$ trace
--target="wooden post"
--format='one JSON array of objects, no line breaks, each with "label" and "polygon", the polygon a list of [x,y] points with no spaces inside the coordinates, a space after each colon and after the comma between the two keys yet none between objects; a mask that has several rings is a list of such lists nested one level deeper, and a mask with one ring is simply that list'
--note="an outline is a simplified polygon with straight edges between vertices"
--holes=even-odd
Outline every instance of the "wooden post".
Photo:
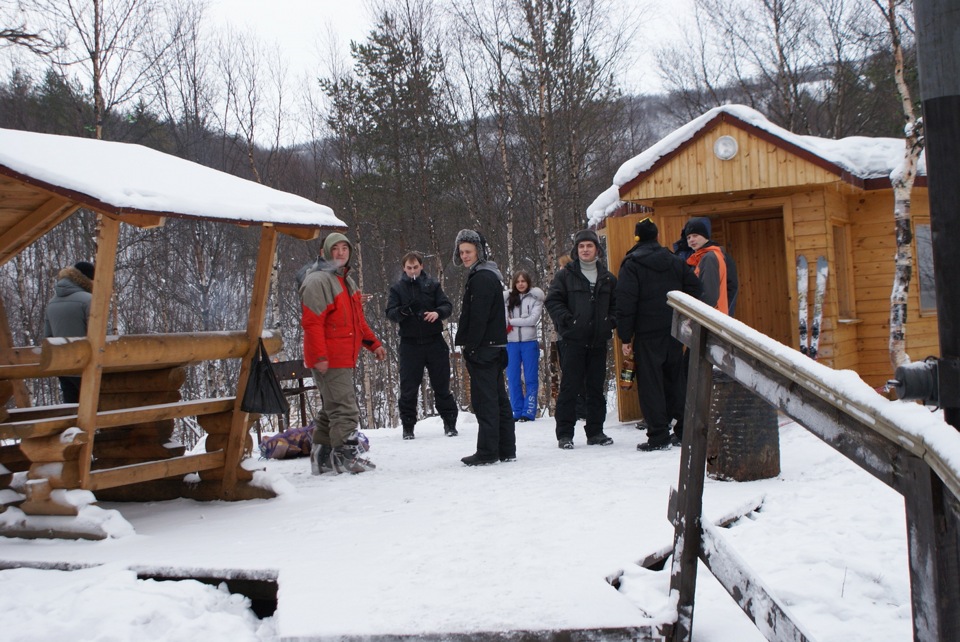
[{"label": "wooden post", "polygon": [[113,288],[118,237],[120,224],[118,220],[102,214],[97,214],[97,250],[95,262],[95,276],[88,320],[87,340],[90,346],[91,358],[83,369],[76,425],[90,437],[82,447],[79,457],[79,482],[81,488],[87,488],[89,483],[92,451],[96,429],[97,414],[102,370],[102,362],[109,318],[109,309]]},{"label": "wooden post", "polygon": [[957,578],[960,573],[960,541],[958,537],[957,512],[950,507],[951,495],[942,482],[921,459],[909,456],[901,462],[904,480],[903,489],[907,525],[909,571],[913,614],[913,639],[917,641],[943,641],[960,639],[960,589],[957,584]]},{"label": "wooden post", "polygon": [[[705,359],[708,329],[693,323],[692,340],[689,346],[690,359],[677,499],[680,515],[675,531],[674,550],[671,573],[671,594],[677,593],[678,618],[671,637],[674,642],[691,642],[698,559],[702,543],[701,522],[707,446],[707,435],[712,397],[712,365]],[[675,327],[674,336],[678,335]]]},{"label": "wooden post", "polygon": [[[9,321],[2,298],[0,296],[0,348],[7,350],[11,349],[13,344],[12,339],[12,334],[9,327]],[[15,402],[18,408],[29,408],[32,404],[29,392],[26,387],[25,382],[21,379],[16,379],[11,381],[13,388],[13,394]]]},{"label": "wooden post", "polygon": [[221,495],[228,495],[237,482],[237,469],[242,458],[246,432],[248,427],[248,414],[240,409],[242,399],[250,373],[251,359],[258,349],[258,341],[263,331],[273,259],[277,241],[277,232],[270,224],[263,224],[251,299],[246,332],[249,342],[249,349],[241,364],[228,444],[225,453],[225,466],[221,489]]},{"label": "wooden post", "polygon": [[[957,212],[957,203],[960,198],[960,182],[956,179],[960,166],[960,54],[957,44],[960,33],[960,11],[955,0],[917,0],[914,4],[918,65],[925,137],[930,218],[931,223],[940,356],[942,360],[960,361],[960,282],[956,278],[960,258],[953,242],[960,233],[960,217]],[[940,401],[945,421],[960,430],[960,389],[941,390]]]}]

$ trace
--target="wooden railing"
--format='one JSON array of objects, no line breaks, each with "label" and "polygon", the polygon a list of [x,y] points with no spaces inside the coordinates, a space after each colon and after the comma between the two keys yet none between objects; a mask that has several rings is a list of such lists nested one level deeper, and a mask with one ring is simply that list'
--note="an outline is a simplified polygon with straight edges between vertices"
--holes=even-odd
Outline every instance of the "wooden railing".
[{"label": "wooden railing", "polygon": [[665,633],[674,641],[691,641],[698,558],[702,560],[769,640],[812,640],[765,585],[748,571],[717,528],[701,519],[713,372],[714,366],[791,418],[905,498],[914,640],[947,642],[960,639],[960,474],[948,453],[960,452],[960,433],[932,417],[923,407],[885,400],[849,373],[840,373],[815,362],[686,295],[676,292],[669,294],[670,305],[675,309],[673,334],[691,350],[678,491],[671,587],[678,597],[677,623]]}]

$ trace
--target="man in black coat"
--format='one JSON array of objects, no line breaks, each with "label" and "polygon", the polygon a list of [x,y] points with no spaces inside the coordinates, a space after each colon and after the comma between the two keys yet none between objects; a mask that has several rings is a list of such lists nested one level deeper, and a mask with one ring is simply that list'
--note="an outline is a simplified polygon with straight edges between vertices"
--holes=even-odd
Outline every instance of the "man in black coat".
[{"label": "man in black coat", "polygon": [[677,440],[682,435],[685,388],[682,344],[671,335],[673,311],[667,302],[667,293],[677,289],[697,298],[701,296],[701,284],[691,266],[658,243],[658,228],[648,217],[637,223],[635,230],[636,243],[627,253],[620,266],[616,291],[617,330],[624,356],[629,356],[631,348],[635,356],[636,382],[641,410],[647,427],[648,441],[637,445],[640,451],[667,449],[671,446],[670,425],[672,419],[678,419],[674,429]]},{"label": "man in black coat", "polygon": [[417,421],[417,399],[425,367],[434,393],[435,407],[443,420],[445,435],[457,436],[456,424],[458,409],[450,389],[449,347],[443,337],[443,321],[451,316],[452,305],[438,282],[423,271],[423,255],[418,252],[408,252],[402,259],[404,274],[389,290],[386,317],[399,325],[400,340],[399,359],[400,385],[399,412],[403,428],[403,440],[414,439],[414,427]]},{"label": "man in black coat", "polygon": [[454,263],[469,269],[454,344],[461,346],[470,378],[471,403],[479,425],[476,454],[462,458],[464,464],[470,466],[490,464],[498,461],[512,461],[516,459],[516,440],[513,414],[506,388],[504,370],[507,363],[507,342],[506,319],[503,303],[503,279],[496,264],[490,260],[486,242],[475,230],[463,229],[456,236]]},{"label": "man in black coat", "polygon": [[545,305],[559,334],[561,366],[561,381],[555,410],[556,432],[559,449],[573,449],[573,438],[577,415],[576,408],[577,396],[583,389],[586,402],[586,422],[585,429],[588,445],[610,445],[614,441],[603,432],[603,424],[606,414],[605,390],[607,346],[616,323],[614,315],[616,279],[600,260],[602,253],[598,235],[593,230],[582,230],[575,235],[571,256],[573,260],[555,274],[545,301]]}]

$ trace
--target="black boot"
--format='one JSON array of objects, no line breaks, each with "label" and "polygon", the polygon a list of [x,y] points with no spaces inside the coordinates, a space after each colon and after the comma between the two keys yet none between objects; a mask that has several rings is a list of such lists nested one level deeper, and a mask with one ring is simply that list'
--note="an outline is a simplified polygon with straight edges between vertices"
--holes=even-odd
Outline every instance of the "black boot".
[{"label": "black boot", "polygon": [[492,457],[481,455],[478,453],[473,454],[473,455],[465,457],[460,460],[467,466],[481,466],[496,463],[499,459],[496,457]]},{"label": "black boot", "polygon": [[414,424],[403,424],[403,440],[411,440],[415,439],[414,430]]},{"label": "black boot", "polygon": [[444,431],[445,435],[449,437],[458,436],[458,431],[456,427],[456,419],[444,419]]}]

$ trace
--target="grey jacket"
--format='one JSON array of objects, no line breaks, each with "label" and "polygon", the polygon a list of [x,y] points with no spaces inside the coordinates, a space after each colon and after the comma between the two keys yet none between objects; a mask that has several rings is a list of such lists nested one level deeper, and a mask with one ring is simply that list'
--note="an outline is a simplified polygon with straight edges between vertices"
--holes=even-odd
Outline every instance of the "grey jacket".
[{"label": "grey jacket", "polygon": [[525,342],[538,340],[537,329],[542,312],[545,296],[543,290],[537,287],[533,287],[527,292],[520,295],[520,305],[516,308],[510,309],[507,302],[510,292],[504,291],[504,301],[507,323],[510,328],[507,337],[509,342]]},{"label": "grey jacket", "polygon": [[55,295],[48,304],[45,313],[43,337],[82,337],[87,335],[87,324],[92,296],[92,281],[74,267],[68,267],[58,272],[58,280],[55,286]]}]

